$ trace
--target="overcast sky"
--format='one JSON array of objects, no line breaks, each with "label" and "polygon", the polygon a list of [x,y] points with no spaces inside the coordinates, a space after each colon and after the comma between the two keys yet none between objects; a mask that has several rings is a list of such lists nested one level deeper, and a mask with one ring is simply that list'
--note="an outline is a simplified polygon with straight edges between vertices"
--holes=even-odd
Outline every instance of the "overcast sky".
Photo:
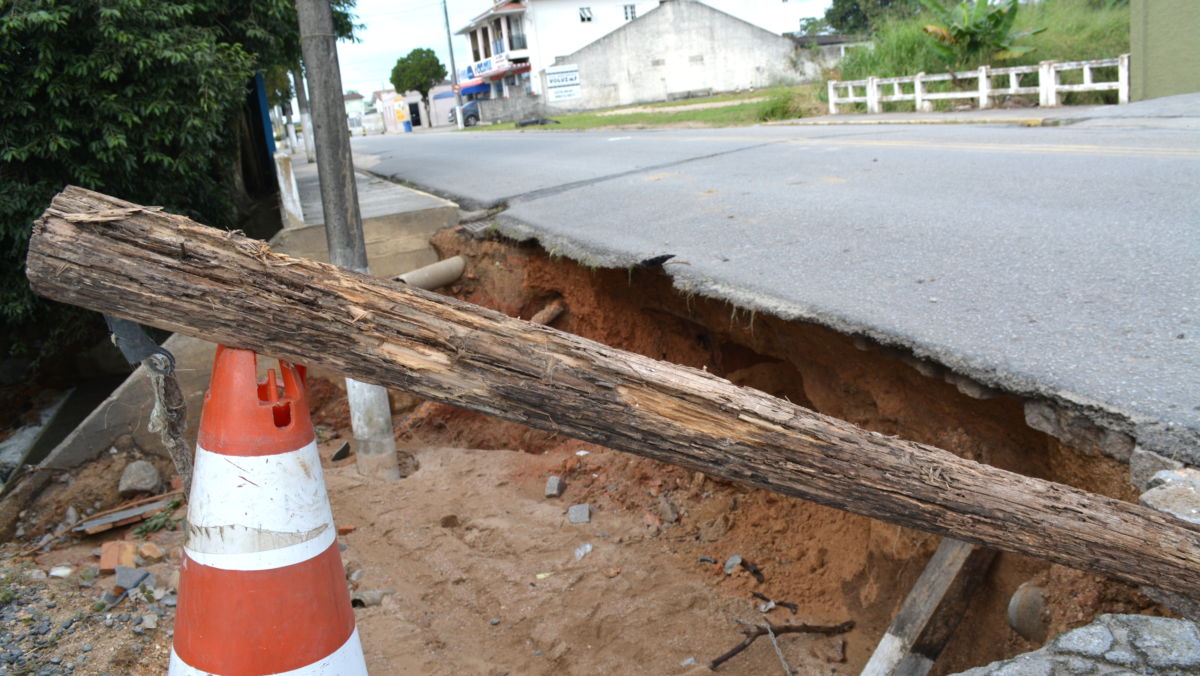
[{"label": "overcast sky", "polygon": [[[368,98],[374,90],[391,88],[389,79],[392,67],[399,58],[416,48],[432,48],[449,72],[450,64],[441,0],[358,0],[356,11],[358,22],[366,26],[358,32],[359,43],[339,42],[338,52],[344,90],[357,90]],[[456,31],[492,5],[492,0],[447,0],[451,32]],[[470,58],[469,45],[464,37],[455,35],[454,40],[455,57],[461,70]],[[811,16],[822,16],[830,0],[790,0],[811,7]],[[745,0],[749,2],[783,0]]]}]

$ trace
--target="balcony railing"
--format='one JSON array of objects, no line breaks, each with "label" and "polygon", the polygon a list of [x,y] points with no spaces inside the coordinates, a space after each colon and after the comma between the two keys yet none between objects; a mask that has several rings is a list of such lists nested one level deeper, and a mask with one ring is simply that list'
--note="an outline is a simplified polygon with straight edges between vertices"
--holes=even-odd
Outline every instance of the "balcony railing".
[{"label": "balcony railing", "polygon": [[520,50],[527,49],[527,40],[525,35],[509,35],[509,41],[511,44],[511,48],[506,48],[504,39],[492,40],[492,54],[500,54],[510,50]]}]

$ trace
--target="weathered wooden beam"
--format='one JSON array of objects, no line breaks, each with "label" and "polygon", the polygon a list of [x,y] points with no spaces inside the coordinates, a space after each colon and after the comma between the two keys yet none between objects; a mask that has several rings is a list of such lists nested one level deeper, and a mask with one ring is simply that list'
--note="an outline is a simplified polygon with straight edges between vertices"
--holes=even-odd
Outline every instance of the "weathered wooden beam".
[{"label": "weathered wooden beam", "polygon": [[354,378],[410,392],[418,396],[608,446],[735,481],[902,525],[1200,597],[1200,529],[1149,509],[965,460],[939,449],[870,432],[698,370],[653,360],[459,301],[271,251],[266,244],[73,186],[57,196],[35,226],[26,271],[37,294],[166,329],[306,363],[320,364]]},{"label": "weathered wooden beam", "polygon": [[911,590],[860,676],[926,676],[963,617],[975,589],[997,552],[950,538],[944,538]]}]

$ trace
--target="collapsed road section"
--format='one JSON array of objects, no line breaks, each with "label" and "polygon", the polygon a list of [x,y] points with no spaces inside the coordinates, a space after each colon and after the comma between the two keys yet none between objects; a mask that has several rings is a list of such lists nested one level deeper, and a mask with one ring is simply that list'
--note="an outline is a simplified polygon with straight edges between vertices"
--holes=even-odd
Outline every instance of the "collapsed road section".
[{"label": "collapsed road section", "polygon": [[[39,292],[85,306],[119,312],[137,320],[310,362],[494,417],[589,440],[745,484],[799,497],[898,524],[1194,596],[1200,531],[1168,517],[1116,500],[997,468],[1007,463],[993,449],[1008,451],[1020,465],[1023,444],[1040,439],[1036,432],[1004,430],[1021,404],[1002,396],[989,401],[964,426],[998,427],[978,436],[1008,440],[979,442],[964,427],[959,443],[939,443],[975,460],[876,433],[806,410],[843,408],[845,420],[884,412],[874,425],[904,437],[921,414],[904,415],[905,408],[940,407],[943,391],[928,392],[926,401],[912,401],[904,377],[885,383],[893,402],[867,401],[820,370],[853,345],[828,331],[735,312],[717,302],[677,296],[653,264],[636,270],[575,271],[604,279],[557,289],[579,329],[603,316],[586,308],[586,296],[621,289],[643,306],[627,315],[607,317],[645,355],[699,365],[699,371],[649,359],[443,299],[273,253],[260,243],[214,231],[117,200],[73,189],[63,194],[39,224],[30,259],[30,276]],[[540,261],[525,261],[522,286],[546,294],[527,302],[550,301],[556,286],[546,280],[558,263],[542,255]],[[676,319],[641,334],[656,293],[663,306],[653,311]],[[768,392],[780,391],[793,402],[735,386],[705,371],[721,373]],[[494,250],[521,251],[510,244],[490,243]],[[219,308],[203,299],[226,298]],[[971,409],[973,399],[952,405]]]}]

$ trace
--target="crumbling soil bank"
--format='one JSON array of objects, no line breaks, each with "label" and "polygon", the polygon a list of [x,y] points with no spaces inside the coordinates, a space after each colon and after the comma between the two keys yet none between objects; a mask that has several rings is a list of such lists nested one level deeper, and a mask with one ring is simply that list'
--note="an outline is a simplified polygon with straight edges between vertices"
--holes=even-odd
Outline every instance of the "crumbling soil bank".
[{"label": "crumbling soil bank", "polygon": [[[1022,399],[1001,394],[978,399],[965,395],[940,368],[814,325],[747,313],[720,301],[680,294],[663,268],[619,270],[594,269],[548,255],[535,245],[475,237],[466,229],[441,232],[434,241],[442,256],[464,255],[469,261],[467,274],[449,292],[461,298],[526,319],[558,299],[567,310],[551,325],[619,348],[711,372],[874,431],[942,447],[966,458],[1125,500],[1137,500],[1125,465],[1104,456],[1084,454],[1025,424]],[[799,602],[804,622],[856,621],[857,627],[846,636],[844,672],[858,673],[939,541],[937,537],[802,501],[691,476],[683,470],[632,456],[594,469],[570,457],[559,467],[546,466],[546,472],[568,471],[580,492],[571,498],[644,514],[646,528],[670,539],[679,550],[697,556],[737,553],[761,565],[769,581],[763,585],[746,575],[722,585],[715,593],[724,598],[769,589],[768,596]],[[1164,612],[1130,586],[1014,554],[999,555],[934,673],[951,673],[1039,647],[1010,629],[1005,615],[1009,599],[1020,584],[1031,580],[1045,588],[1047,602],[1044,619],[1050,637],[1105,612]],[[538,431],[438,405],[425,404],[401,420],[401,441],[542,452],[588,446]]]}]

